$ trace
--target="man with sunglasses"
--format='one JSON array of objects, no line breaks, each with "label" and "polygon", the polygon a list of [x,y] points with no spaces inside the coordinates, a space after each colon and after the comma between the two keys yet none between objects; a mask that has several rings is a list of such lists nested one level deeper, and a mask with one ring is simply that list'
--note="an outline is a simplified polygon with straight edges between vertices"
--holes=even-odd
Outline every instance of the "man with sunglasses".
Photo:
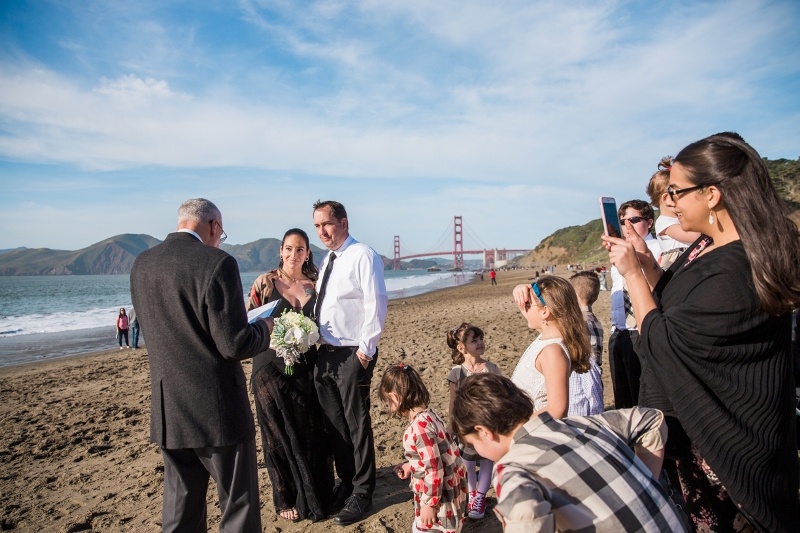
[{"label": "man with sunglasses", "polygon": [[254,423],[246,381],[240,362],[268,349],[273,319],[261,319],[249,325],[243,297],[243,288],[236,259],[218,248],[225,237],[221,213],[213,203],[204,199],[191,199],[182,204],[178,212],[178,230],[168,235],[164,242],[140,254],[135,261],[130,277],[131,293],[142,331],[146,335],[151,379],[151,441],[160,446],[164,465],[164,485],[162,527],[164,531],[206,531],[206,495],[210,476],[214,478],[219,496],[220,531],[262,532],[261,524]]},{"label": "man with sunglasses", "polygon": [[[612,331],[609,338],[609,361],[616,409],[628,408],[638,405],[639,383],[641,372],[640,360],[634,349],[634,345],[638,337],[636,322],[624,283],[624,279],[616,268],[612,265],[611,270],[612,285],[611,294],[611,311]],[[651,232],[654,222],[654,213],[650,204],[642,200],[631,200],[621,204],[618,213],[623,234],[630,230],[626,221],[630,223],[636,233],[644,240],[650,251],[656,259],[661,255],[660,245]]]}]

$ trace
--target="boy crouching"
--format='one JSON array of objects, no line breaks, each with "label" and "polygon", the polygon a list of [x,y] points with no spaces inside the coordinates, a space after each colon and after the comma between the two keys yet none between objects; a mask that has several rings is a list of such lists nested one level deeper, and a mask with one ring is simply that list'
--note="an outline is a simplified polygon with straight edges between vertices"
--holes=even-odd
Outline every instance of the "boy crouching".
[{"label": "boy crouching", "polygon": [[556,420],[545,412],[532,418],[533,408],[530,398],[507,378],[493,374],[478,374],[468,377],[457,392],[452,413],[452,430],[482,456],[495,461],[493,481],[498,500],[495,510],[506,532],[592,531],[618,533],[622,531],[686,531],[682,517],[657,480],[661,468],[666,437],[666,426],[661,411],[637,407],[586,417],[572,417]]}]

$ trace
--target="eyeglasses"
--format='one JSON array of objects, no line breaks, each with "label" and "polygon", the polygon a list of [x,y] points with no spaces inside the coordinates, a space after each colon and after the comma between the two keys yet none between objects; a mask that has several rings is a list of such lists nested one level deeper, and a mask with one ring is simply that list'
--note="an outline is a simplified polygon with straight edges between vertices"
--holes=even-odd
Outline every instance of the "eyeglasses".
[{"label": "eyeglasses", "polygon": [[535,282],[531,284],[531,286],[533,291],[538,300],[540,301],[543,306],[547,305],[542,295],[542,293],[540,287],[539,287],[537,282]]},{"label": "eyeglasses", "polygon": [[682,188],[677,188],[672,185],[669,185],[666,190],[670,197],[672,201],[675,201],[675,196],[677,195],[704,188],[710,185],[699,185],[690,187]]},{"label": "eyeglasses", "polygon": [[222,227],[220,223],[215,220],[211,220],[210,222],[212,225],[215,224],[219,227],[220,231],[221,231],[220,244],[223,243],[227,239],[227,235]]},{"label": "eyeglasses", "polygon": [[636,224],[642,221],[648,220],[647,219],[647,218],[640,216],[634,216],[630,217],[621,219],[621,222],[629,221],[633,224]]}]

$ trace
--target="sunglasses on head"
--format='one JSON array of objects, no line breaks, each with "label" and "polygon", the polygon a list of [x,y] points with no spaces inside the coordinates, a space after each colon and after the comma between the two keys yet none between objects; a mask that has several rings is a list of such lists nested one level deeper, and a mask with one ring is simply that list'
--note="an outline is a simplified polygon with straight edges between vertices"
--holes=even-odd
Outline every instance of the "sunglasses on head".
[{"label": "sunglasses on head", "polygon": [[537,282],[535,282],[531,284],[531,286],[533,291],[538,300],[540,301],[543,306],[547,305],[542,295],[542,293],[540,287],[539,287]]}]

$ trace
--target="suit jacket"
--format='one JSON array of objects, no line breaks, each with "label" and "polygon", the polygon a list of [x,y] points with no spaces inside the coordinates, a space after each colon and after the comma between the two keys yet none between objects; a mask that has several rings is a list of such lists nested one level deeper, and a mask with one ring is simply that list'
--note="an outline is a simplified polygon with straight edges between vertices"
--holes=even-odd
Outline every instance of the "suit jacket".
[{"label": "suit jacket", "polygon": [[178,231],[169,235],[163,243],[140,254],[135,261],[131,274],[132,301],[137,313],[141,329],[147,339],[151,380],[151,441],[167,449],[231,445],[256,436],[245,378],[240,362],[267,349],[269,344],[269,329],[262,320],[251,326],[247,322],[242,285],[236,260],[224,251],[204,244],[191,234]]}]

